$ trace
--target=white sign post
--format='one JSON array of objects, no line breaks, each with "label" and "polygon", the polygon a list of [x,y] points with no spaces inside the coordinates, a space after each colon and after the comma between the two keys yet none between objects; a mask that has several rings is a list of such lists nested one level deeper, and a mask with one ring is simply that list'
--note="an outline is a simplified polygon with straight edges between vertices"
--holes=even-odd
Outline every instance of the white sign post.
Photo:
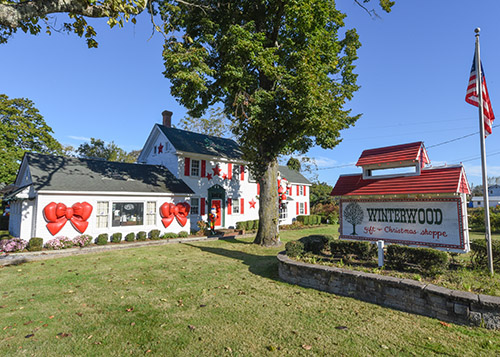
[{"label": "white sign post", "polygon": [[340,239],[364,240],[376,242],[382,240],[386,244],[399,244],[415,246],[422,246],[454,252],[465,253],[469,251],[469,240],[467,228],[467,217],[464,213],[464,205],[460,196],[451,198],[405,199],[342,199],[340,203]]}]

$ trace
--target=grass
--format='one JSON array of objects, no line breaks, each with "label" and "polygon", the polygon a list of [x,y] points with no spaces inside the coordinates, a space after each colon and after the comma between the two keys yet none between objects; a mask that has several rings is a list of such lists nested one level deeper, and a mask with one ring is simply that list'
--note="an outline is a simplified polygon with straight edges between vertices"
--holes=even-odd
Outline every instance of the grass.
[{"label": "grass", "polygon": [[[5,355],[57,356],[64,355],[119,356],[130,355],[191,356],[236,355],[240,356],[281,355],[338,355],[342,356],[371,355],[494,355],[500,348],[500,332],[442,323],[436,320],[389,309],[347,298],[283,283],[278,279],[276,254],[280,248],[262,248],[251,244],[251,238],[155,246],[62,258],[0,268],[0,354]],[[309,234],[332,234],[332,228],[318,228],[304,231],[288,231],[281,234],[284,242]]]}]

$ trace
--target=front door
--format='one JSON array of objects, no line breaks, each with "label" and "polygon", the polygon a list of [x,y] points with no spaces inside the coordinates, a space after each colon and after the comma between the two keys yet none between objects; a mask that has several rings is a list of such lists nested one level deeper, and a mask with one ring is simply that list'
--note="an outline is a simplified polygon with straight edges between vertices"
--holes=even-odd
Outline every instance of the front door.
[{"label": "front door", "polygon": [[221,207],[222,201],[219,199],[212,199],[212,208],[215,207],[216,211],[216,218],[215,225],[216,227],[220,227],[221,225],[221,220],[222,214]]}]

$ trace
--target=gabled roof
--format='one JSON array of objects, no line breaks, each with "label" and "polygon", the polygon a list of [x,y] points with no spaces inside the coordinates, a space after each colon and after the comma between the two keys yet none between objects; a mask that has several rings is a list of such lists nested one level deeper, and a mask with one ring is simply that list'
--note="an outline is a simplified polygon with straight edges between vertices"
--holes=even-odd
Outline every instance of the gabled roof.
[{"label": "gabled roof", "polygon": [[282,178],[286,178],[286,179],[289,183],[300,184],[310,184],[312,183],[299,172],[294,170],[289,169],[287,166],[280,166],[279,165],[278,170],[280,173]]},{"label": "gabled roof", "polygon": [[371,179],[363,179],[362,174],[340,176],[331,194],[333,196],[377,195],[420,194],[443,193],[470,193],[469,187],[464,170],[462,165],[448,167],[423,169],[420,175],[416,176],[406,176],[389,178]]},{"label": "gabled roof", "polygon": [[405,161],[417,161],[417,160],[426,164],[430,162],[422,141],[417,142],[392,146],[378,148],[366,150],[363,151],[355,166],[361,166],[377,164],[386,164]]},{"label": "gabled roof", "polygon": [[134,164],[91,159],[72,158],[32,153],[26,153],[23,159],[27,161],[28,168],[31,174],[32,183],[36,191],[53,191],[134,192],[161,193],[188,194],[194,193],[185,182],[175,177],[169,170],[162,166],[156,165]]},{"label": "gabled roof", "polygon": [[155,124],[165,135],[177,151],[200,154],[219,157],[224,157],[230,159],[241,159],[242,153],[238,145],[234,140],[212,136],[164,126],[165,125]]}]

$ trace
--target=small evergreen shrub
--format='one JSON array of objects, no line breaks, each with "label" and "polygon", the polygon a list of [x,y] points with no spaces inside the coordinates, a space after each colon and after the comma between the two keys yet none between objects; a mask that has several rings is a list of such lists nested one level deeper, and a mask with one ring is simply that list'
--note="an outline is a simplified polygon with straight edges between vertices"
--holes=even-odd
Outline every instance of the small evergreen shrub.
[{"label": "small evergreen shrub", "polygon": [[[486,242],[484,239],[475,239],[470,241],[471,255],[471,263],[472,267],[482,269],[486,269],[488,266],[488,262]],[[492,248],[493,264],[496,268],[500,267],[500,241],[496,240],[492,240]]]},{"label": "small evergreen shrub", "polygon": [[299,223],[305,224],[305,222],[304,221],[306,216],[302,215],[300,215],[296,217],[296,221],[301,222]]},{"label": "small evergreen shrub", "polygon": [[28,244],[28,241],[24,240],[20,238],[11,238],[7,239],[4,239],[0,240],[0,252],[15,252],[24,250]]},{"label": "small evergreen shrub", "polygon": [[159,240],[160,238],[160,232],[161,234],[160,230],[156,229],[154,229],[149,232],[149,239],[154,240]]},{"label": "small evergreen shrub", "polygon": [[286,243],[285,248],[287,256],[292,257],[299,257],[303,255],[305,251],[304,249],[304,245],[302,242],[298,241],[291,241]]},{"label": "small evergreen shrub", "polygon": [[237,222],[236,225],[236,229],[239,230],[244,230],[248,229],[246,227],[246,223],[244,222]]},{"label": "small evergreen shrub", "polygon": [[178,233],[178,237],[181,238],[187,238],[189,235],[190,234],[186,231],[182,231]]},{"label": "small evergreen shrub", "polygon": [[418,270],[429,275],[434,275],[440,273],[448,267],[449,257],[448,253],[430,248],[416,248],[399,245],[390,245],[387,247],[386,260],[388,267],[400,270]]},{"label": "small evergreen shrub", "polygon": [[330,242],[330,248],[332,255],[341,257],[346,260],[350,255],[354,255],[358,259],[363,260],[367,260],[377,256],[377,246],[366,241],[353,241],[335,240]]},{"label": "small evergreen shrub", "polygon": [[175,233],[168,232],[170,233],[165,233],[163,236],[164,239],[171,239],[178,238],[178,235]]},{"label": "small evergreen shrub", "polygon": [[27,247],[27,250],[30,251],[41,251],[43,247],[43,238],[33,237],[29,240]]},{"label": "small evergreen shrub", "polygon": [[303,244],[305,252],[310,252],[314,254],[320,254],[322,250],[328,247],[329,242],[335,238],[330,235],[311,235],[303,237],[298,240]]},{"label": "small evergreen shrub", "polygon": [[122,240],[122,233],[113,233],[111,236],[111,242],[114,243],[120,243]]},{"label": "small evergreen shrub", "polygon": [[131,233],[133,232],[129,233],[125,236],[125,241],[129,242],[133,242],[135,239],[135,233]]},{"label": "small evergreen shrub", "polygon": [[96,239],[95,243],[98,245],[106,245],[108,242],[108,234],[106,233],[102,233],[104,234],[99,234],[97,238]]},{"label": "small evergreen shrub", "polygon": [[91,244],[93,237],[87,234],[83,234],[85,235],[80,235],[73,238],[73,245],[81,248],[85,247]]},{"label": "small evergreen shrub", "polygon": [[147,238],[147,233],[145,231],[142,231],[138,232],[136,237],[137,241],[145,241]]}]

